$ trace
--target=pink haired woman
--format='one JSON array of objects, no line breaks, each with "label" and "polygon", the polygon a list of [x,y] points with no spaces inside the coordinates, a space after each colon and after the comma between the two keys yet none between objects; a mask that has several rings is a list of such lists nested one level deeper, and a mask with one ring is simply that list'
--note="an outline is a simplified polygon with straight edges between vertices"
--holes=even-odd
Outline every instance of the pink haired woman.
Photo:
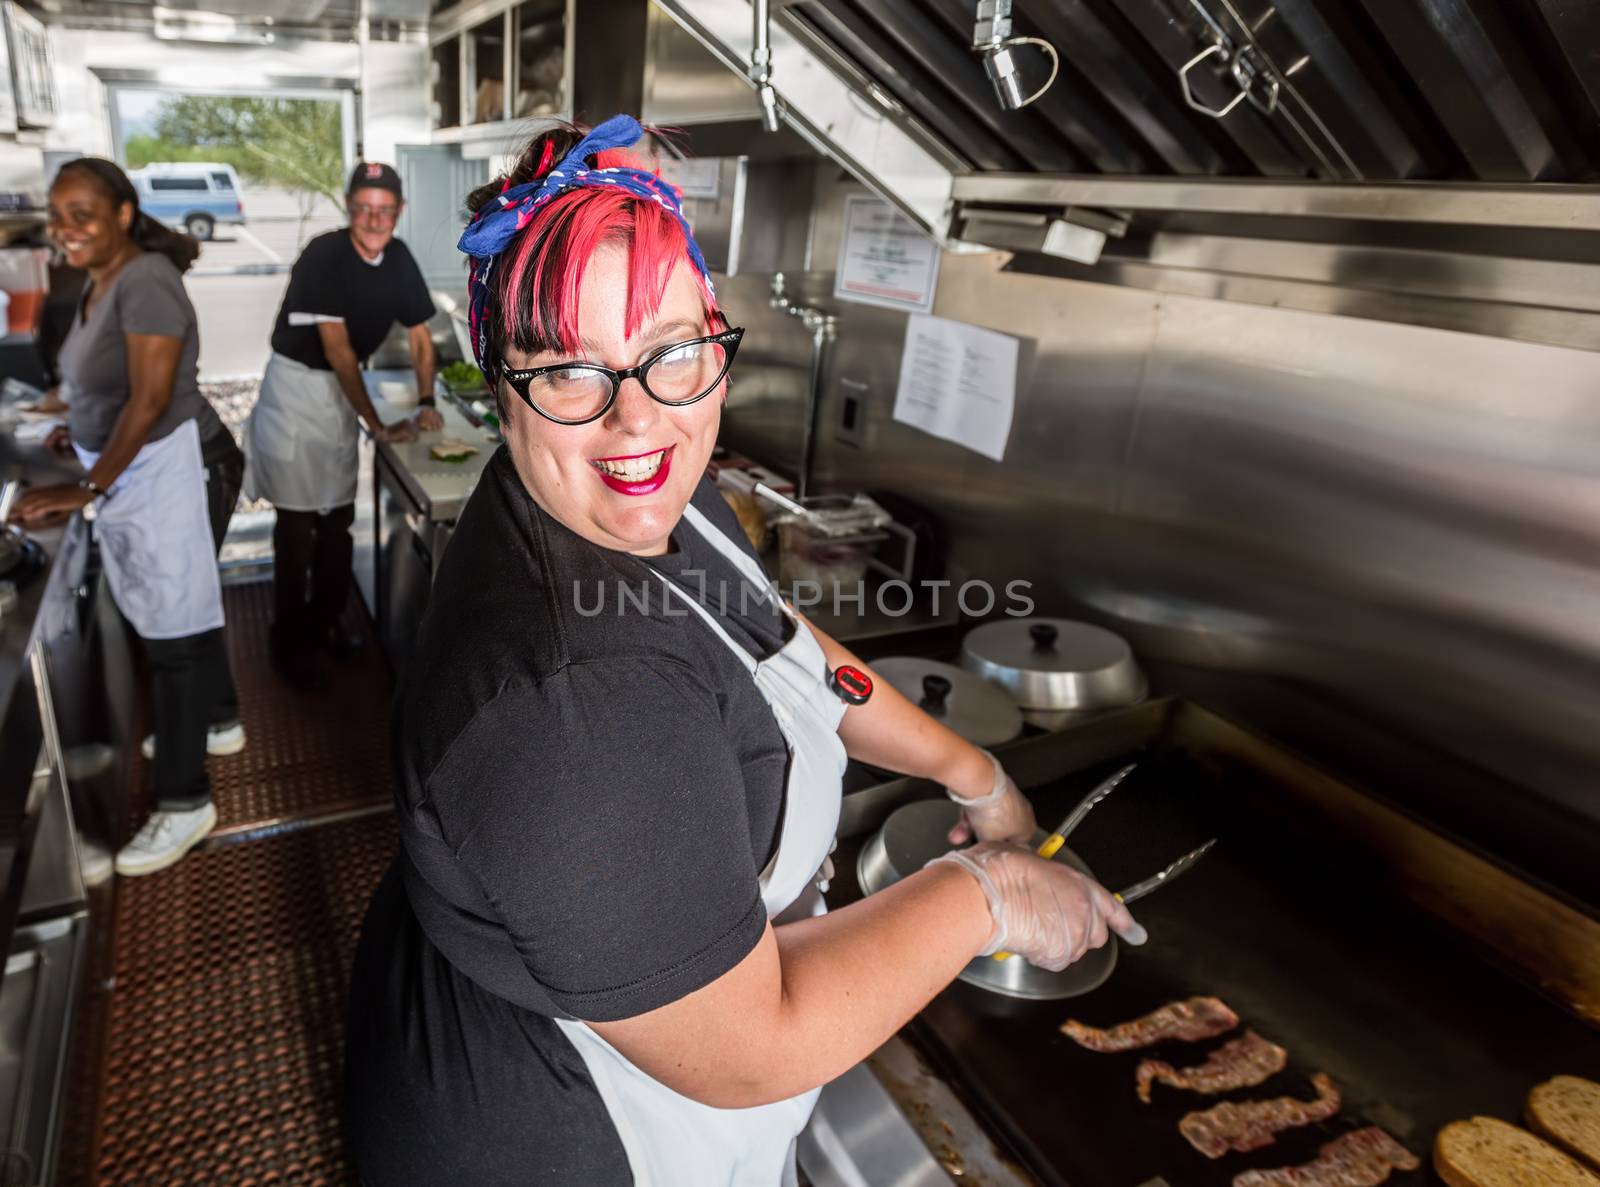
[{"label": "pink haired woman", "polygon": [[[1034,831],[1032,808],[995,762],[883,685],[864,703],[835,691],[832,671],[861,662],[774,597],[732,514],[704,478],[742,331],[729,326],[673,189],[621,153],[642,135],[635,120],[619,115],[586,135],[563,127],[536,138],[507,178],[471,196],[472,315],[479,362],[500,397],[507,444],[493,457],[446,554],[397,705],[395,750],[402,853],[369,907],[353,975],[346,1085],[349,1136],[365,1187],[528,1184],[760,1185],[794,1182],[793,1147],[822,1085],[871,1052],[979,955],[1001,947],[1058,969],[1117,932],[1140,943],[1140,928],[1102,887],[1013,843]],[[822,901],[846,755],[944,783],[979,842],[861,903],[827,914]]]}]

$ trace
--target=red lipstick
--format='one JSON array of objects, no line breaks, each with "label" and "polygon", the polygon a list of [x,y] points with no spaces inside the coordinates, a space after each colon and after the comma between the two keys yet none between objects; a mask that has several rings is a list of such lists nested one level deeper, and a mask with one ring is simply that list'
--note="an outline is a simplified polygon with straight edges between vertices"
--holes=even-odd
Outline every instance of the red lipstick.
[{"label": "red lipstick", "polygon": [[[595,470],[603,482],[612,490],[625,495],[640,496],[652,494],[664,485],[669,475],[671,462],[675,446],[669,446],[665,450],[659,467],[654,475],[646,480],[633,482],[608,472],[596,465]],[[620,457],[596,460],[613,461],[622,461],[630,459]],[[634,457],[648,456],[648,454],[630,455]]]}]

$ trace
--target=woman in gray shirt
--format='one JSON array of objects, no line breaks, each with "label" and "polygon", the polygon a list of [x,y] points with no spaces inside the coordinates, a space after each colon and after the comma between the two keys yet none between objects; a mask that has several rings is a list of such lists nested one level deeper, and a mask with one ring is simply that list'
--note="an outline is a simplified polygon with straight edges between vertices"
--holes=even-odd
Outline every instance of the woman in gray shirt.
[{"label": "woman in gray shirt", "polygon": [[224,644],[220,585],[215,559],[241,483],[244,459],[232,437],[198,388],[198,323],[181,278],[200,250],[194,240],[164,227],[140,211],[136,191],[122,170],[109,161],[84,157],[62,166],[49,193],[49,232],[71,265],[88,271],[88,284],[58,359],[71,443],[87,473],[78,483],[38,487],[19,499],[13,516],[25,525],[46,523],[79,510],[91,520],[114,601],[146,645],[153,677],[154,734],[144,745],[154,762],[158,808],[116,859],[117,873],[148,874],[172,864],[214,828],[217,818],[204,768],[205,753],[235,753],[245,742]]}]

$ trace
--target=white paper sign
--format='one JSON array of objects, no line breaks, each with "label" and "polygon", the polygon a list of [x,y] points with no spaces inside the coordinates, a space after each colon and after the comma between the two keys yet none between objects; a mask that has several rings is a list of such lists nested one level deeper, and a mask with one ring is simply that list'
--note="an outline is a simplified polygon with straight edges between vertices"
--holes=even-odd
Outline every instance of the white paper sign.
[{"label": "white paper sign", "polygon": [[660,160],[660,176],[679,188],[682,197],[713,200],[719,198],[720,190],[721,160],[717,158],[691,158],[679,159],[668,158]]},{"label": "white paper sign", "polygon": [[1002,461],[1013,418],[1019,346],[1016,337],[930,315],[915,315],[909,318],[893,415],[896,420],[974,450],[997,461]]},{"label": "white paper sign", "polygon": [[939,250],[936,244],[888,203],[874,197],[854,196],[847,198],[834,295],[842,299],[891,308],[927,313],[932,307],[939,266]]}]

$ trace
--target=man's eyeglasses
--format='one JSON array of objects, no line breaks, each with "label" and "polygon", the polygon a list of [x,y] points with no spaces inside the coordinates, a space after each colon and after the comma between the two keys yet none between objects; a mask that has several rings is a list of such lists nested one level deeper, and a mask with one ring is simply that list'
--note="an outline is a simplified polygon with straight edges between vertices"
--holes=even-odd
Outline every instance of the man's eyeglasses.
[{"label": "man's eyeglasses", "polygon": [[379,222],[393,222],[397,219],[399,211],[398,206],[372,206],[362,203],[351,203],[348,208],[352,217],[369,219]]},{"label": "man's eyeglasses", "polygon": [[613,406],[624,380],[635,377],[651,398],[667,406],[680,407],[692,404],[713,392],[726,376],[745,330],[735,328],[719,333],[661,347],[635,367],[619,371],[596,364],[573,361],[525,370],[512,370],[500,364],[500,373],[509,386],[535,411],[553,422],[569,425],[587,424],[603,416]]}]

